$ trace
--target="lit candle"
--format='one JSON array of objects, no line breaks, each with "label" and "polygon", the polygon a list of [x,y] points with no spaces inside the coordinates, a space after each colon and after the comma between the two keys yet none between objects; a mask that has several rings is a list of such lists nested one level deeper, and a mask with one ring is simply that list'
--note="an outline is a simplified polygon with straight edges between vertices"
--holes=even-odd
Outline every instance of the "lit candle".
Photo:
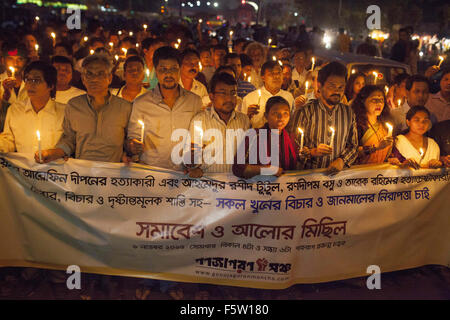
[{"label": "lit candle", "polygon": [[315,70],[314,69],[315,63],[315,59],[313,56],[311,60],[312,62],[312,64],[311,71]]},{"label": "lit candle", "polygon": [[443,56],[439,56],[439,59],[440,61],[438,65],[438,67],[439,69],[441,65],[445,58]]},{"label": "lit candle", "polygon": [[54,32],[51,32],[51,36],[55,41],[56,35]]},{"label": "lit candle", "polygon": [[133,32],[130,31],[129,34],[129,36],[133,36]]},{"label": "lit candle", "polygon": [[283,67],[283,62],[282,64],[281,60],[278,60],[279,65],[282,67]]},{"label": "lit candle", "polygon": [[376,85],[377,80],[378,76],[378,73],[375,71],[373,71],[374,79],[374,84]]},{"label": "lit candle", "polygon": [[421,159],[420,160],[419,165],[422,161],[424,156],[424,151],[421,147],[419,150]]},{"label": "lit candle", "polygon": [[42,160],[42,156],[41,143],[41,139],[39,130],[36,131],[36,132],[38,143],[38,147],[39,161],[41,164]]},{"label": "lit candle", "polygon": [[10,76],[14,78],[15,76],[15,68],[11,66],[10,65],[9,70],[10,70],[12,75]]},{"label": "lit candle", "polygon": [[301,137],[300,148],[300,153],[302,149],[303,149],[304,141],[304,134],[303,130],[299,127],[298,128],[299,133],[301,133]]},{"label": "lit candle", "polygon": [[91,56],[92,55],[93,55],[95,51],[92,49],[90,51]]},{"label": "lit candle", "polygon": [[195,131],[198,131],[199,132],[200,140],[200,145],[203,149],[203,132],[202,128],[198,126],[194,126]]},{"label": "lit candle", "polygon": [[144,143],[144,133],[145,125],[143,121],[142,120],[138,120],[138,122],[141,126],[141,133],[140,142],[143,143]]},{"label": "lit candle", "polygon": [[272,42],[272,40],[270,37],[268,40],[268,44],[269,48]]},{"label": "lit candle", "polygon": [[401,105],[401,99],[398,99],[397,103],[398,101],[398,107],[402,106]]},{"label": "lit candle", "polygon": [[117,55],[115,55],[115,57],[116,63],[119,59],[119,56]]},{"label": "lit candle", "polygon": [[112,49],[113,49],[114,43],[113,42],[109,42],[109,44],[111,48]]},{"label": "lit candle", "polygon": [[200,19],[197,21],[201,24],[203,21],[204,20]]},{"label": "lit candle", "polygon": [[82,39],[86,42],[88,41],[88,37],[86,36]]},{"label": "lit candle", "polygon": [[148,26],[146,25],[148,24],[143,24],[144,31],[146,31]]},{"label": "lit candle", "polygon": [[41,20],[40,19],[39,16],[36,16],[35,19],[37,21]]},{"label": "lit candle", "polygon": [[146,75],[148,79],[150,75],[150,72],[148,68],[146,68]]},{"label": "lit candle", "polygon": [[174,46],[177,50],[179,48],[179,44],[177,43],[175,43]]},{"label": "lit candle", "polygon": [[229,35],[230,33],[230,40],[232,40],[233,32],[234,31],[230,31]]},{"label": "lit candle", "polygon": [[305,95],[307,93],[309,85],[309,81],[306,81],[305,84]]},{"label": "lit candle", "polygon": [[126,48],[122,48],[122,52],[123,50],[125,57],[127,53],[127,49]]},{"label": "lit candle", "polygon": [[258,101],[258,107],[260,104],[261,95],[261,91],[259,88],[258,93],[259,98]]},{"label": "lit candle", "polygon": [[119,36],[122,35],[122,31],[119,30],[118,33]]},{"label": "lit candle", "polygon": [[385,86],[385,94],[387,95],[389,92],[389,87],[387,86]]},{"label": "lit candle", "polygon": [[181,39],[179,37],[177,40],[178,44],[181,44]]},{"label": "lit candle", "polygon": [[354,70],[353,68],[351,71],[352,74],[355,74],[356,72],[355,68]]},{"label": "lit candle", "polygon": [[139,48],[139,43],[136,43],[136,47]]},{"label": "lit candle", "polygon": [[330,147],[332,147],[333,149],[335,135],[335,131],[334,127],[331,127],[330,125],[330,130],[332,133],[330,143]]},{"label": "lit candle", "polygon": [[388,135],[386,136],[390,137],[392,136],[393,128],[393,127],[390,123],[386,122],[386,126],[388,127]]},{"label": "lit candle", "polygon": [[201,73],[202,69],[202,64],[203,63],[199,62],[199,70]]},{"label": "lit candle", "polygon": [[251,76],[248,77],[248,82],[252,83],[251,82]]},{"label": "lit candle", "polygon": [[35,49],[37,53],[39,50],[39,44],[35,44]]}]

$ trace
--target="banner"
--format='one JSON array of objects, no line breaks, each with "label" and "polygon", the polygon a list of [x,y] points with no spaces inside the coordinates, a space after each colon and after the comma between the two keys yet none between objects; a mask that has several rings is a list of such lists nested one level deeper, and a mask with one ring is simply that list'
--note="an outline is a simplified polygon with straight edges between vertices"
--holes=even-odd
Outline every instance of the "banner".
[{"label": "banner", "polygon": [[450,265],[450,222],[449,205],[450,175],[448,169],[418,170],[398,169],[387,164],[375,166],[355,166],[330,178],[320,170],[287,173],[281,177],[259,176],[249,180],[241,180],[230,174],[215,174],[194,180],[182,173],[135,164],[130,167],[116,163],[95,162],[71,159],[46,165],[35,163],[30,155],[11,153],[0,157],[0,266],[30,266],[65,270],[70,265],[78,265],[83,272],[272,289],[282,289],[298,283],[315,283],[368,275],[367,268],[375,264],[384,272],[417,267],[428,264]]}]

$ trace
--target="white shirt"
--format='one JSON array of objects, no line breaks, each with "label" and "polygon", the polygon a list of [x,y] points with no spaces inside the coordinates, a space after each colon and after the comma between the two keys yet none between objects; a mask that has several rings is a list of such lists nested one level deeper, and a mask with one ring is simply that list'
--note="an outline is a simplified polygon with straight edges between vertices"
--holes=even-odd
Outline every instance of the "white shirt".
[{"label": "white shirt", "polygon": [[398,135],[396,138],[395,146],[404,158],[409,159],[414,159],[418,163],[422,165],[426,165],[430,160],[439,160],[440,156],[440,150],[438,144],[431,138],[427,138],[427,148],[424,155],[422,159],[420,153],[411,143],[404,135]]},{"label": "white shirt", "polygon": [[[202,100],[203,105],[206,106],[211,102],[208,92],[206,88],[202,83],[195,79],[193,79],[193,81],[191,89],[189,91],[199,96]],[[181,78],[180,79],[179,83],[182,88],[184,88]]]},{"label": "white shirt", "polygon": [[[243,135],[241,138],[234,136],[227,136],[227,130],[232,128],[237,134],[237,130],[242,129],[243,134],[250,128],[250,122],[247,115],[234,110],[231,116],[227,123],[222,120],[213,107],[196,114],[190,124],[190,129],[191,141],[195,143],[197,138],[197,144],[200,144],[200,133],[196,131],[194,126],[199,124],[203,131],[203,144],[209,144],[205,148],[204,158],[201,167],[204,172],[219,172],[228,173],[232,172],[232,165],[237,149],[241,142]],[[213,163],[204,161],[208,159],[217,159]],[[216,129],[216,135],[212,130],[208,131],[210,129]],[[233,133],[229,130],[229,134]]]},{"label": "white shirt", "polygon": [[[11,89],[11,94],[9,99],[8,102],[12,104],[13,103],[17,101],[24,101],[28,99],[28,95],[26,90],[24,81],[22,81],[17,95],[16,96],[16,91],[13,89]],[[8,78],[7,72],[3,72],[0,76],[0,98],[3,98],[4,89],[3,88],[3,81]]]},{"label": "white shirt", "polygon": [[181,160],[180,164],[172,163],[172,151],[176,146],[180,146],[180,153],[184,147],[184,143],[181,139],[174,141],[171,140],[172,134],[178,129],[184,129],[188,132],[191,119],[202,109],[202,103],[200,97],[180,87],[180,95],[171,109],[163,100],[159,87],[157,85],[153,90],[149,90],[144,94],[138,97],[134,102],[128,126],[128,139],[135,139],[140,140],[141,136],[141,126],[137,120],[144,121],[144,151],[140,159],[143,163],[154,166],[176,170],[181,169]]},{"label": "white shirt", "polygon": [[55,101],[59,103],[66,104],[67,104],[69,100],[73,98],[87,93],[85,91],[72,86],[67,90],[61,91],[56,91],[56,94]]},{"label": "white shirt", "polygon": [[432,115],[431,120],[433,124],[450,119],[450,102],[446,101],[442,96],[441,91],[438,92],[429,96],[428,100],[425,105]]},{"label": "white shirt", "polygon": [[296,70],[298,69],[294,68],[292,72],[292,79],[293,81],[296,80],[299,82],[299,87],[302,87],[306,81],[307,70],[305,69],[304,68],[301,74]]},{"label": "white shirt", "polygon": [[[274,96],[280,96],[287,100],[290,106],[292,113],[294,106],[294,99],[291,93],[287,91],[281,89],[276,95],[272,95],[264,86],[259,89],[251,92],[244,97],[242,105],[242,112],[247,115],[248,107],[249,105],[256,104],[260,106],[259,113],[253,116],[250,121],[253,128],[260,128],[264,125],[266,121],[264,117],[265,107],[266,103],[268,99]],[[261,90],[261,98],[259,98],[258,90]]]},{"label": "white shirt", "polygon": [[16,151],[22,153],[35,153],[38,149],[38,143],[36,131],[39,130],[41,138],[41,150],[54,148],[63,132],[62,125],[64,118],[65,105],[61,104],[49,99],[45,107],[36,113],[33,108],[29,98],[25,101],[20,101],[13,104],[9,107],[6,117],[4,130],[0,135],[0,152],[12,152]]}]

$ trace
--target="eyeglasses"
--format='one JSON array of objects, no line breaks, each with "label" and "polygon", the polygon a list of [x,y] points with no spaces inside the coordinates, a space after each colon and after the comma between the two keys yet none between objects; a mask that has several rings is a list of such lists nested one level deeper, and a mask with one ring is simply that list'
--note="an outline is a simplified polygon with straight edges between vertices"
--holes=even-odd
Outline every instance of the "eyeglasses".
[{"label": "eyeglasses", "polygon": [[236,97],[237,95],[237,91],[226,92],[224,91],[217,91],[219,92],[214,92],[214,94],[219,96],[220,97],[227,97],[225,96]]},{"label": "eyeglasses", "polygon": [[36,78],[38,79],[29,78],[25,78],[24,81],[27,84],[38,85],[44,82],[42,79]]},{"label": "eyeglasses", "polygon": [[160,67],[162,68],[157,68],[156,70],[157,72],[162,74],[177,73],[179,72],[179,68],[178,67],[174,67],[170,68]]},{"label": "eyeglasses", "polygon": [[86,71],[83,73],[86,78],[86,79],[90,80],[95,79],[102,79],[106,78],[109,74],[107,72],[103,71],[102,71],[98,73],[93,73],[89,71]]}]

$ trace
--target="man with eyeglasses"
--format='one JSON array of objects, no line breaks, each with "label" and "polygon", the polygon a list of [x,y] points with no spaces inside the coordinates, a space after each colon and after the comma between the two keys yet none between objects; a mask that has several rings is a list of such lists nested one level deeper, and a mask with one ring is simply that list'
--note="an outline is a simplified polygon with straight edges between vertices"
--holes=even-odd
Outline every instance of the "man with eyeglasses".
[{"label": "man with eyeglasses", "polygon": [[[156,50],[153,57],[153,62],[158,80],[156,87],[136,99],[133,104],[133,108],[128,126],[128,150],[130,156],[140,155],[140,162],[153,166],[177,170],[182,170],[181,165],[172,162],[172,149],[182,141],[171,141],[172,133],[178,129],[188,130],[190,122],[194,115],[202,110],[202,101],[199,96],[179,86],[180,76],[180,67],[181,63],[178,51],[170,46],[165,46]],[[141,131],[142,127],[139,121],[144,122],[144,134],[143,141],[141,141]]]},{"label": "man with eyeglasses", "polygon": [[232,135],[227,135],[227,129],[234,130],[235,133],[241,132],[242,136],[250,127],[250,121],[246,115],[235,110],[237,103],[237,83],[235,79],[232,75],[223,72],[214,75],[210,83],[211,91],[209,95],[212,102],[212,107],[199,113],[192,118],[190,125],[190,132],[192,145],[195,145],[195,135],[199,134],[199,129],[206,133],[211,129],[215,130],[214,138],[210,137],[206,134],[203,140],[204,144],[210,142],[205,149],[203,160],[197,165],[187,165],[187,171],[191,177],[196,178],[201,177],[204,172],[210,173],[217,172],[231,172],[234,156],[241,141],[238,136]]},{"label": "man with eyeglasses", "polygon": [[37,130],[40,134],[41,144],[42,148],[53,148],[62,134],[62,127],[65,105],[56,102],[52,99],[55,95],[57,73],[54,67],[42,61],[34,61],[24,69],[25,85],[28,94],[28,98],[24,101],[18,101],[12,104],[7,112],[4,129],[0,136],[0,152],[12,152],[29,153],[34,154],[38,149],[38,141]]},{"label": "man with eyeglasses", "polygon": [[[73,156],[78,159],[109,162],[120,162],[124,155],[124,142],[128,122],[131,111],[131,104],[125,100],[110,94],[108,87],[112,80],[112,68],[110,60],[106,56],[99,54],[95,54],[84,58],[83,65],[82,80],[87,90],[87,94],[76,97],[69,101],[66,108],[63,126],[63,134],[55,148],[42,151],[42,162],[48,162],[60,158]],[[39,157],[36,152],[35,159],[39,163]]]},{"label": "man with eyeglasses", "polygon": [[242,107],[242,112],[248,115],[250,119],[253,128],[259,128],[263,127],[266,121],[264,117],[266,103],[269,98],[275,96],[280,96],[288,101],[292,111],[293,109],[294,99],[291,93],[281,89],[283,80],[282,77],[282,69],[278,62],[274,61],[268,61],[263,64],[261,70],[261,75],[264,85],[257,90],[251,92],[244,97]]}]

